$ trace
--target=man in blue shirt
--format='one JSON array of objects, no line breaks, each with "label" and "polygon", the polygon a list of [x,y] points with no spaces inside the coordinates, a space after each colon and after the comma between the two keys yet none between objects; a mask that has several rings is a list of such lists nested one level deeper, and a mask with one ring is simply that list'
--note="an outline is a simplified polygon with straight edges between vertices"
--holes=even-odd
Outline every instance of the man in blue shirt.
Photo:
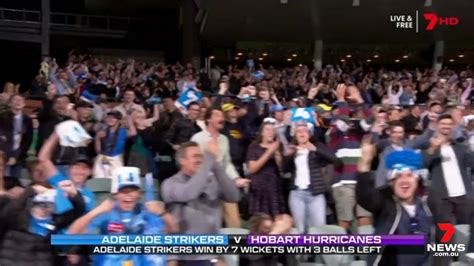
[{"label": "man in blue shirt", "polygon": [[[70,179],[81,193],[84,199],[86,206],[86,211],[89,211],[93,209],[95,205],[95,195],[85,187],[86,182],[91,175],[91,169],[92,165],[89,159],[84,156],[80,156],[76,157],[70,166],[68,176],[63,175],[56,167],[51,160],[52,154],[59,141],[59,136],[54,132],[47,140],[42,147],[38,155],[38,159],[40,160],[44,173],[48,177],[48,181],[53,188],[57,188],[57,184],[61,181]],[[56,200],[56,211],[60,213],[71,208],[70,203],[66,200],[62,199],[64,193],[58,193]]]},{"label": "man in blue shirt", "polygon": [[[139,176],[140,170],[135,167],[122,167],[115,172],[114,178],[117,183],[117,192],[112,199],[106,200],[97,207],[73,223],[68,230],[69,234],[93,233],[106,234],[159,234],[168,231],[177,231],[176,223],[171,215],[164,210],[164,205],[157,201],[149,201],[143,204],[139,202],[141,195],[141,184]],[[126,265],[127,264],[137,266],[151,266],[166,265],[166,257],[158,255],[138,255],[128,254],[112,255],[99,255],[95,256],[93,265],[102,266]]]}]

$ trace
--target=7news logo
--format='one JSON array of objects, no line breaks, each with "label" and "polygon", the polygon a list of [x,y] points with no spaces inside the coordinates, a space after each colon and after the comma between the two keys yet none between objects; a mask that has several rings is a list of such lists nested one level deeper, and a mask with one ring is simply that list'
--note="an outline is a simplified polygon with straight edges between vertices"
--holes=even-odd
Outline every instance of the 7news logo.
[{"label": "7news logo", "polygon": [[449,243],[453,236],[455,231],[455,229],[453,225],[449,223],[439,223],[438,226],[440,230],[445,232],[443,236],[440,241],[442,243],[432,244],[427,244],[427,252],[434,252],[432,256],[437,256],[450,257],[459,256],[459,252],[464,252],[466,249],[465,244],[451,244]]},{"label": "7news logo", "polygon": [[439,17],[437,14],[433,13],[424,13],[423,15],[426,21],[427,20],[428,21],[428,25],[427,25],[425,30],[430,31],[434,30],[436,26],[455,26],[459,24],[459,18],[457,17]]}]

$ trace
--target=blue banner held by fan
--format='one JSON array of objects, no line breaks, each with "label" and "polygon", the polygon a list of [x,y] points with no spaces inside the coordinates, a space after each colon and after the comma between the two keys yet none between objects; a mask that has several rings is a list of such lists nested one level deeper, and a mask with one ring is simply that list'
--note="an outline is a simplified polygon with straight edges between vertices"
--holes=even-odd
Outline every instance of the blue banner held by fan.
[{"label": "blue banner held by fan", "polygon": [[313,107],[306,107],[302,108],[293,108],[291,111],[291,121],[293,122],[297,122],[302,121],[309,122],[314,124],[315,123],[314,118],[314,113],[315,111]]},{"label": "blue banner held by fan", "polygon": [[154,193],[153,174],[151,173],[147,173],[145,176],[145,202],[147,202],[155,200]]},{"label": "blue banner held by fan", "polygon": [[187,112],[188,106],[193,102],[200,102],[202,98],[202,93],[197,90],[197,89],[192,87],[188,87],[182,94],[179,98],[175,103],[175,105],[182,113],[186,114]]}]

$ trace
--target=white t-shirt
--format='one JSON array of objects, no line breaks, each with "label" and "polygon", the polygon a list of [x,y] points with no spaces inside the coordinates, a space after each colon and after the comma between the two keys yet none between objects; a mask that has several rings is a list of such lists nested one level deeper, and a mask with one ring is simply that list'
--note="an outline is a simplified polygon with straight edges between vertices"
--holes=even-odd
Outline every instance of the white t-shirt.
[{"label": "white t-shirt", "polygon": [[296,169],[295,182],[295,186],[299,188],[300,189],[306,189],[309,187],[310,183],[310,178],[309,165],[308,161],[309,151],[308,149],[300,148],[298,146],[296,153],[295,160],[294,158]]},{"label": "white t-shirt", "polygon": [[449,197],[454,197],[461,196],[466,194],[466,190],[464,185],[457,158],[451,145],[447,144],[443,144],[441,147],[440,152],[442,158],[442,162],[441,164],[444,178],[448,193]]},{"label": "white t-shirt", "polygon": [[416,204],[411,205],[405,204],[402,203],[402,205],[405,210],[408,214],[410,218],[411,218],[415,217],[416,213]]}]

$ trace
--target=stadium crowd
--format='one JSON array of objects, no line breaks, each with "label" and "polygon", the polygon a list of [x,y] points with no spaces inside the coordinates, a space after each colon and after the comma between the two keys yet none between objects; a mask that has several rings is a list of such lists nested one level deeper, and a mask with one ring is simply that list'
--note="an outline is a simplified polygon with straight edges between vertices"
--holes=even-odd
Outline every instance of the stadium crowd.
[{"label": "stadium crowd", "polygon": [[[309,233],[311,228],[334,224],[351,233],[357,233],[357,228],[372,225],[376,234],[422,234],[439,242],[443,234],[436,223],[470,224],[474,222],[471,178],[474,165],[474,115],[470,113],[474,101],[473,70],[468,67],[464,71],[419,69],[393,71],[384,68],[374,69],[367,66],[328,66],[319,71],[303,66],[280,68],[229,66],[225,69],[214,67],[208,75],[190,64],[142,63],[132,59],[105,62],[86,54],[71,52],[66,63],[61,68],[55,59],[43,58],[39,72],[25,94],[18,94],[18,87],[9,82],[4,85],[0,100],[0,265],[88,265],[89,258],[77,247],[64,251],[53,251],[48,238],[52,233],[69,234],[97,233],[106,234],[147,234],[171,232],[207,234],[218,233],[222,227],[248,228],[251,233]],[[94,256],[94,265],[120,265],[124,261],[133,261],[133,265],[162,265],[168,262],[183,265],[213,265],[215,257],[201,255],[172,257],[123,255],[122,257]],[[424,255],[403,254],[395,249],[386,248],[381,256],[370,256],[367,265],[447,265],[451,258],[429,258]],[[88,179],[112,179],[110,198],[100,202],[88,187]],[[141,203],[143,185],[139,179],[148,173],[159,181],[160,192]],[[275,265],[281,257],[254,257],[244,261],[250,265]],[[26,112],[28,98],[41,99],[41,107],[30,113]],[[91,142],[79,138],[84,135],[91,136]],[[21,183],[26,178],[31,179],[29,184]],[[70,202],[66,208],[58,202]],[[186,98],[190,90],[195,97]],[[474,247],[468,246],[468,252],[474,252]],[[123,181],[123,174],[131,176]]]}]

